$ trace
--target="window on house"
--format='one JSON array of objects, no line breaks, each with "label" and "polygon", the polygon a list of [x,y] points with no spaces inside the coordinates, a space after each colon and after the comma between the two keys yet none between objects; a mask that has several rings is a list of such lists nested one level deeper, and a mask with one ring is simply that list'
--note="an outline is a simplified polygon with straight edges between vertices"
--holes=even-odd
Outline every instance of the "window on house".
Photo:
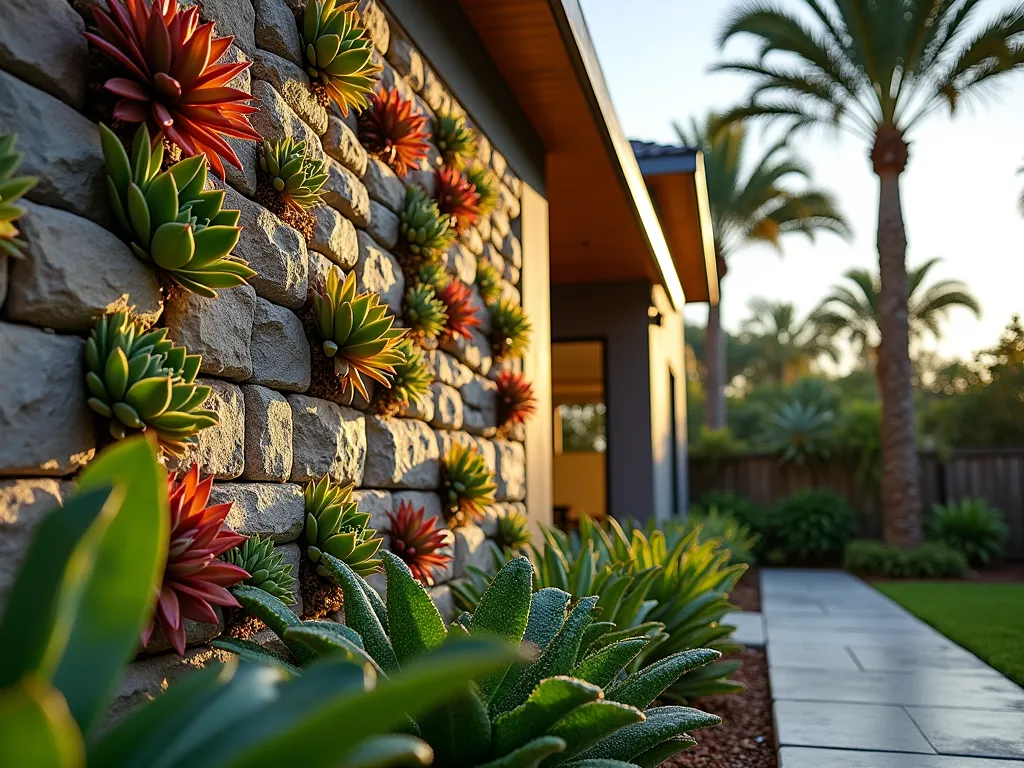
[{"label": "window on house", "polygon": [[561,447],[563,452],[603,452],[607,451],[606,407],[603,403],[565,404],[558,406],[559,421],[561,426]]}]

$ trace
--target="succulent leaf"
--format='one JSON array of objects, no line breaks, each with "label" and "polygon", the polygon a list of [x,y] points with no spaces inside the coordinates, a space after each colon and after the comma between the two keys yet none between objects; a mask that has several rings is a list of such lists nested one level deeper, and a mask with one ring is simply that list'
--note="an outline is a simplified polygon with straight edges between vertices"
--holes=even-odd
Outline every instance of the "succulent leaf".
[{"label": "succulent leaf", "polygon": [[466,171],[466,178],[474,185],[479,196],[479,204],[480,214],[484,216],[488,215],[496,208],[499,198],[499,181],[494,172],[481,163],[477,162],[470,165]]},{"label": "succulent leaf", "polygon": [[25,213],[25,209],[14,204],[37,184],[39,178],[31,176],[14,177],[22,155],[14,151],[15,139],[14,135],[0,135],[0,258],[5,257],[19,258],[23,256],[22,249],[26,244],[18,238],[19,231],[13,223]]},{"label": "succulent leaf", "polygon": [[328,176],[324,163],[316,160],[306,153],[305,141],[296,141],[288,137],[271,142],[264,139],[260,157],[260,167],[271,179],[271,184],[285,203],[301,210],[309,210],[316,207],[322,203],[322,189],[327,180]]},{"label": "succulent leaf", "polygon": [[443,331],[447,321],[446,305],[439,299],[433,286],[426,283],[415,283],[406,290],[404,298],[405,317],[406,323],[412,333],[416,334],[424,339],[432,340],[437,338]]},{"label": "succulent leaf", "polygon": [[400,178],[418,169],[421,161],[429,155],[429,138],[427,130],[427,117],[414,110],[412,101],[403,99],[397,89],[385,89],[370,96],[370,108],[359,114],[359,138],[364,147],[392,169]]},{"label": "succulent leaf", "polygon": [[225,560],[246,570],[250,575],[245,581],[246,585],[260,589],[288,604],[294,603],[293,591],[296,581],[292,574],[292,565],[283,562],[283,554],[274,548],[274,542],[270,537],[250,536],[243,544],[228,551],[225,555]]},{"label": "succulent leaf", "polygon": [[450,520],[479,519],[483,517],[485,507],[494,503],[496,489],[493,473],[489,470],[483,457],[479,452],[460,443],[454,443],[443,461],[442,478],[442,501]]},{"label": "succulent leaf", "polygon": [[468,126],[464,117],[451,112],[438,114],[434,130],[434,137],[446,167],[461,168],[470,160],[476,157],[477,149],[475,133]]},{"label": "succulent leaf", "polygon": [[464,234],[477,220],[480,214],[480,197],[475,187],[457,168],[447,167],[436,170],[438,208],[441,213],[451,217],[453,228],[460,234]]},{"label": "succulent leaf", "polygon": [[451,217],[441,213],[436,202],[419,186],[411,186],[407,191],[404,205],[400,215],[399,231],[405,259],[414,270],[426,264],[439,263],[454,240],[457,233],[452,226]]},{"label": "succulent leaf", "polygon": [[488,306],[491,315],[493,344],[495,357],[501,359],[521,357],[528,347],[533,328],[521,306],[507,299]]},{"label": "succulent leaf", "polygon": [[307,558],[316,565],[317,574],[325,578],[330,578],[330,573],[321,561],[325,554],[332,556],[344,563],[360,576],[365,576],[381,571],[381,560],[375,557],[382,543],[375,530],[368,527],[369,515],[358,511],[358,504],[353,499],[353,484],[343,487],[334,482],[326,475],[318,481],[310,482],[306,487],[304,493],[306,520],[304,535]]},{"label": "succulent leaf", "polygon": [[453,557],[445,551],[452,543],[451,532],[443,528],[438,528],[438,519],[434,517],[424,520],[425,508],[415,509],[410,501],[402,501],[396,514],[387,513],[391,524],[391,550],[404,561],[417,580],[429,586],[434,584],[435,576],[441,574]]},{"label": "succulent leaf", "polygon": [[468,339],[472,338],[472,329],[480,326],[482,322],[478,314],[478,307],[474,302],[470,288],[458,278],[453,278],[444,288],[437,292],[437,297],[444,303],[447,319],[442,337],[447,340]]},{"label": "succulent leaf", "polygon": [[499,422],[502,427],[524,424],[529,417],[533,415],[536,409],[536,398],[531,384],[521,372],[510,370],[503,370],[495,380],[499,407]]},{"label": "succulent leaf", "polygon": [[320,82],[343,115],[347,116],[350,108],[360,111],[366,109],[370,103],[368,98],[382,70],[381,66],[372,61],[373,47],[359,23],[355,2],[344,2],[340,0],[306,0],[301,27],[303,49],[306,55],[307,71],[312,80]]}]

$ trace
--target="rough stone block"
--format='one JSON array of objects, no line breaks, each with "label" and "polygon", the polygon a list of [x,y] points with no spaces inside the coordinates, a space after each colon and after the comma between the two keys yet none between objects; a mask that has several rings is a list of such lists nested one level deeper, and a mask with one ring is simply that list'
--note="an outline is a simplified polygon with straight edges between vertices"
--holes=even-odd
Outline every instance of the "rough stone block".
[{"label": "rough stone block", "polygon": [[55,329],[79,333],[88,332],[100,315],[134,306],[138,316],[147,323],[153,323],[159,318],[162,307],[160,288],[155,272],[136,258],[119,239],[93,222],[62,210],[25,202],[26,215],[17,222],[27,246],[24,259],[11,259],[7,315],[12,320]]},{"label": "rough stone block", "polygon": [[374,0],[359,0],[358,9],[364,27],[369,38],[381,54],[385,54],[388,50],[390,41],[390,30],[388,22],[383,12]]},{"label": "rough stone block", "polygon": [[259,385],[242,385],[245,414],[245,426],[244,471],[241,477],[246,480],[285,482],[290,476],[293,458],[292,450],[293,434],[292,411],[284,395]]},{"label": "rough stone block", "polygon": [[5,0],[0,6],[0,67],[36,87],[43,90],[78,109],[84,106],[89,65],[87,42],[83,35],[85,27],[82,19],[65,0]]},{"label": "rough stone block", "polygon": [[455,356],[471,368],[483,375],[487,374],[493,363],[490,341],[478,330],[473,328],[469,339],[461,337],[455,340],[449,340],[442,344],[442,349]]},{"label": "rough stone block", "polygon": [[526,494],[526,463],[525,448],[521,443],[505,440],[493,440],[496,457],[496,483],[497,487],[496,500],[501,501],[522,501]]},{"label": "rough stone block", "polygon": [[328,165],[329,177],[323,189],[323,198],[326,203],[351,220],[356,226],[364,229],[369,225],[370,219],[369,196],[366,188],[352,172],[333,159],[328,159]]},{"label": "rough stone block", "polygon": [[251,346],[256,298],[255,290],[249,284],[230,289],[221,289],[216,299],[211,299],[183,290],[172,291],[168,299],[164,323],[168,327],[170,338],[186,347],[190,353],[202,355],[201,372],[215,376],[241,381],[249,378],[253,372]]},{"label": "rough stone block", "polygon": [[301,485],[290,483],[214,483],[210,500],[218,504],[233,502],[232,507],[226,520],[231,529],[243,535],[260,535],[271,538],[278,543],[292,541],[298,538],[303,528],[305,519],[303,491]]},{"label": "rough stone block", "polygon": [[63,500],[61,485],[57,480],[40,478],[0,481],[0,613],[5,606],[7,597],[26,554],[36,528],[46,515],[61,504]]},{"label": "rough stone block", "polygon": [[357,290],[361,292],[370,291],[380,294],[382,302],[387,304],[396,317],[402,315],[402,299],[405,287],[404,275],[396,258],[382,248],[365,232],[359,231],[357,235],[359,244],[359,257],[356,269]]},{"label": "rough stone block", "polygon": [[277,304],[292,308],[301,307],[307,298],[308,258],[305,244],[300,234],[266,209],[228,188],[225,200],[225,208],[241,210],[239,222],[242,232],[234,253],[247,261],[258,274],[249,281],[258,295]]},{"label": "rough stone block", "polygon": [[234,43],[240,47],[251,56],[256,50],[254,31],[256,21],[254,8],[251,2],[241,2],[237,0],[202,0],[200,4],[202,18],[215,22],[215,30],[218,36],[230,35],[234,37]]},{"label": "rough stone block", "polygon": [[400,221],[398,216],[386,207],[375,200],[370,200],[370,223],[368,231],[378,243],[387,249],[393,249],[398,242]]},{"label": "rough stone block", "polygon": [[[17,150],[24,154],[19,169],[20,174],[39,176],[39,181],[27,196],[31,200],[80,215],[102,224],[110,220],[104,177],[104,163],[96,126],[65,103],[5,72],[0,71],[0,134],[14,133],[18,136]],[[43,55],[53,50],[48,46]]]},{"label": "rough stone block", "polygon": [[[220,607],[214,606],[214,611],[218,619],[217,623],[213,624],[184,619],[185,637],[185,647],[189,648],[209,643],[223,632],[224,628],[223,612]],[[140,650],[143,655],[151,655],[161,653],[169,650],[173,647],[157,623],[149,642]]]},{"label": "rough stone block", "polygon": [[479,256],[483,251],[485,245],[480,233],[475,227],[471,227],[466,232],[461,239],[465,247],[474,255]]},{"label": "rough stone block", "polygon": [[326,473],[339,482],[354,482],[358,485],[364,484],[364,467],[367,463],[367,419],[362,413],[322,399],[299,395],[289,395],[287,399],[292,410],[293,430],[293,462],[291,480],[295,482],[318,480]]},{"label": "rough stone block", "polygon": [[493,151],[492,146],[486,136],[481,133],[477,137],[477,151],[476,160],[480,163],[486,166],[490,164],[492,152]]},{"label": "rough stone block", "polygon": [[367,170],[368,158],[367,152],[358,140],[356,132],[351,129],[345,121],[334,115],[328,117],[328,124],[322,139],[323,148],[327,153],[360,178],[364,176]]},{"label": "rough stone block", "polygon": [[357,502],[360,512],[371,514],[369,526],[382,534],[387,534],[390,529],[390,522],[387,515],[392,511],[393,504],[390,492],[379,490],[358,490],[353,493],[353,499]]},{"label": "rough stone block", "polygon": [[323,161],[325,157],[317,134],[292,108],[282,95],[269,83],[263,80],[253,80],[252,93],[260,107],[260,112],[253,114],[251,118],[252,127],[266,139],[272,141],[287,138],[306,143],[307,156]]},{"label": "rough stone block", "polygon": [[492,321],[491,314],[484,302],[480,294],[477,286],[473,284],[470,290],[470,304],[474,309],[476,315],[480,322],[477,330],[484,336],[489,337],[492,329]]},{"label": "rough stone block", "polygon": [[433,112],[440,114],[453,110],[454,105],[450,95],[446,91],[440,80],[429,66],[424,63],[424,84],[420,93]]},{"label": "rough stone block", "polygon": [[323,204],[313,210],[316,220],[313,232],[313,236],[309,243],[309,248],[325,256],[346,270],[351,269],[358,261],[358,241],[355,226],[332,207]]},{"label": "rough stone block", "polygon": [[471,369],[452,355],[441,350],[425,350],[424,357],[428,367],[435,379],[445,383],[458,389],[462,387],[472,380],[474,375]]},{"label": "rough stone block", "polygon": [[200,473],[204,475],[212,475],[219,480],[231,480],[240,477],[244,470],[245,412],[241,389],[236,385],[213,379],[197,379],[197,383],[212,387],[212,392],[203,407],[215,411],[219,417],[219,424],[199,432],[193,443],[189,444],[181,457],[169,457],[168,468],[186,471],[193,463],[198,464]]},{"label": "rough stone block", "polygon": [[403,407],[399,413],[400,417],[413,419],[428,422],[432,421],[434,417],[434,404],[433,397],[425,397],[419,402],[413,401],[408,405]]},{"label": "rough stone block", "polygon": [[84,340],[74,337],[49,334],[35,328],[0,322],[0,463],[0,476],[59,476],[74,473],[94,456],[95,440],[92,412],[86,405],[88,395],[84,380]]},{"label": "rough stone block", "polygon": [[495,383],[486,377],[474,374],[471,379],[459,388],[460,393],[465,403],[476,408],[482,409],[495,408],[497,395],[497,387]]},{"label": "rough stone block", "polygon": [[518,269],[522,268],[523,261],[521,244],[518,238],[513,234],[508,234],[497,247],[503,258]]},{"label": "rough stone block", "polygon": [[441,500],[437,493],[432,491],[398,490],[391,492],[392,512],[396,514],[401,504],[406,503],[411,504],[415,510],[424,508],[424,521],[433,518],[442,518],[438,526],[444,526],[444,521],[442,517],[442,509]]},{"label": "rough stone block", "polygon": [[445,271],[467,284],[472,284],[475,280],[477,260],[473,253],[464,245],[460,242],[455,242],[445,254]]},{"label": "rough stone block", "polygon": [[499,187],[499,206],[507,215],[511,219],[517,219],[521,213],[521,206],[518,198],[506,184],[502,183]]},{"label": "rough stone block", "polygon": [[505,281],[512,285],[519,285],[521,274],[520,270],[510,263],[505,261],[505,267],[503,277]]},{"label": "rough stone block", "polygon": [[507,162],[503,155],[492,147],[491,158],[491,167],[499,178],[503,176],[507,169]]},{"label": "rough stone block", "polygon": [[489,217],[482,217],[477,220],[475,226],[476,234],[480,241],[481,246],[485,248],[489,245],[491,237],[491,225]]},{"label": "rough stone block", "polygon": [[252,374],[250,382],[286,391],[303,392],[309,388],[311,373],[310,350],[301,321],[291,310],[276,305],[262,298],[256,298],[255,314],[252,335]]},{"label": "rough stone block", "polygon": [[[257,50],[253,56],[252,77],[269,83],[296,115],[319,136],[324,134],[328,127],[328,115],[326,110],[311,93],[309,77],[301,67],[277,54],[267,51]],[[319,153],[319,148],[314,147],[314,152]]]},{"label": "rough stone block", "polygon": [[430,386],[434,404],[434,416],[430,423],[433,427],[454,430],[462,429],[463,421],[463,403],[458,390],[442,382],[436,381]]},{"label": "rough stone block", "polygon": [[521,305],[521,295],[519,291],[516,287],[504,280],[502,280],[501,287],[501,300],[509,301],[515,305]]},{"label": "rough stone block", "polygon": [[492,437],[496,434],[497,430],[496,418],[493,411],[489,411],[475,408],[464,404],[462,429],[474,435],[484,437]]},{"label": "rough stone block", "polygon": [[366,420],[367,450],[364,486],[376,488],[398,488],[431,489],[438,486],[440,467],[437,440],[433,431],[423,422],[401,419],[371,417]]},{"label": "rough stone block", "polygon": [[309,271],[308,278],[309,285],[311,290],[323,289],[329,271],[336,265],[325,256],[315,251],[310,250],[308,253],[308,267]]},{"label": "rough stone block", "polygon": [[292,601],[289,607],[300,617],[303,613],[303,605],[299,577],[302,554],[301,546],[296,543],[288,543],[275,546],[275,550],[282,555],[282,565],[292,565],[291,574],[295,580],[293,584],[291,593]]},{"label": "rough stone block", "polygon": [[377,201],[396,213],[401,210],[405,199],[406,189],[403,183],[388,166],[375,157],[369,157],[367,169],[362,179],[370,198]]},{"label": "rough stone block", "polygon": [[442,584],[428,589],[430,596],[442,618],[447,624],[455,619],[458,614],[450,587],[446,584]]},{"label": "rough stone block", "polygon": [[454,536],[454,555],[453,566],[454,578],[461,578],[467,574],[467,566],[471,565],[485,569],[490,568],[494,544],[488,541],[482,529],[476,525],[471,523],[451,530]]},{"label": "rough stone block", "polygon": [[257,46],[280,56],[301,67],[304,62],[302,54],[302,45],[294,15],[286,0],[252,0],[255,12],[255,41]]},{"label": "rough stone block", "polygon": [[424,82],[424,62],[419,53],[403,35],[396,35],[394,29],[391,40],[385,55],[390,64],[402,75],[412,88],[418,91],[422,89]]}]

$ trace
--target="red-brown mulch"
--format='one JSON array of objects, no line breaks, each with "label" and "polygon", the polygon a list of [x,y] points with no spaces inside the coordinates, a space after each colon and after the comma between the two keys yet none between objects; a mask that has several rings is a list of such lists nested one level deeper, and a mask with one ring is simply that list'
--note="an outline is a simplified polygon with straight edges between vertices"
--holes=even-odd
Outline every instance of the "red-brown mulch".
[{"label": "red-brown mulch", "polygon": [[730,602],[744,611],[760,611],[759,572],[757,568],[751,568],[743,575],[730,596]]},{"label": "red-brown mulch", "polygon": [[697,746],[663,764],[661,768],[778,768],[772,728],[771,699],[768,681],[766,657],[762,649],[748,649],[731,657],[742,659],[743,664],[733,679],[744,684],[744,690],[738,694],[710,697],[696,701],[694,707],[719,715],[724,721],[720,726],[695,732],[693,736],[698,740]]}]

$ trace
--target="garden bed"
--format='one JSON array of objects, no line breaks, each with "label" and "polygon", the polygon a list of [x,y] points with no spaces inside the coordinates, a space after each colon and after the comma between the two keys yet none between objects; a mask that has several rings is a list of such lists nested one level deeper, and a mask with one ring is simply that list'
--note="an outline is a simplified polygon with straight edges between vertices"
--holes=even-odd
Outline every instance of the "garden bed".
[{"label": "garden bed", "polygon": [[750,568],[743,576],[733,590],[730,596],[730,602],[741,610],[758,612],[761,610],[759,568]]}]

